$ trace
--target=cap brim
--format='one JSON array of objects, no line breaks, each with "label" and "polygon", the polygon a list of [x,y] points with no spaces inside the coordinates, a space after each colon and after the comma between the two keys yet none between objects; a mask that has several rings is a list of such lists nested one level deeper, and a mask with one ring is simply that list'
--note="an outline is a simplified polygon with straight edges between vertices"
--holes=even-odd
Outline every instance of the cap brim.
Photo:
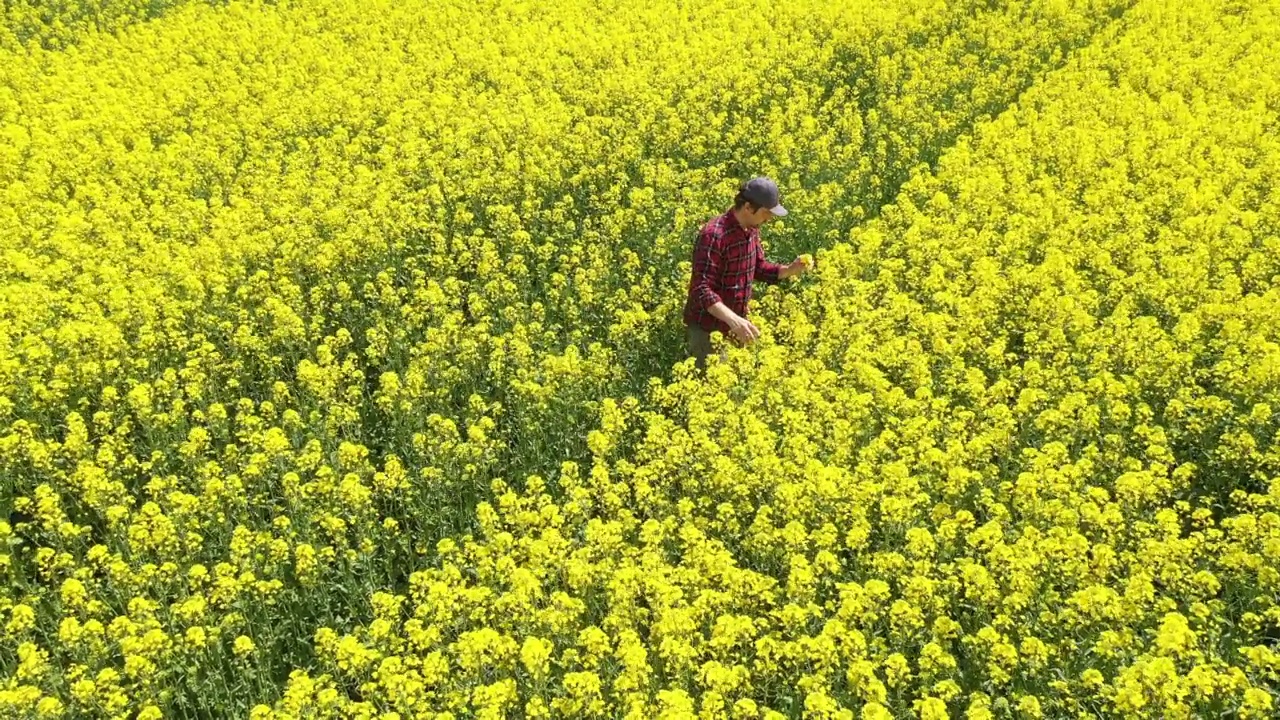
[{"label": "cap brim", "polygon": [[772,214],[772,215],[780,217],[788,215],[788,211],[780,204],[779,204],[769,210]]}]

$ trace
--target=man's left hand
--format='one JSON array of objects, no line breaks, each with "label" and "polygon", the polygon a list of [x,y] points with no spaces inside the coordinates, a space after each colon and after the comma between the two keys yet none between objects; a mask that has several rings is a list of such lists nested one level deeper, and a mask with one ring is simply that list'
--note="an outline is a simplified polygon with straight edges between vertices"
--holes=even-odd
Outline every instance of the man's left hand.
[{"label": "man's left hand", "polygon": [[809,271],[812,267],[812,259],[807,255],[803,255],[798,257],[790,263],[784,267],[782,274],[785,277],[797,276]]}]

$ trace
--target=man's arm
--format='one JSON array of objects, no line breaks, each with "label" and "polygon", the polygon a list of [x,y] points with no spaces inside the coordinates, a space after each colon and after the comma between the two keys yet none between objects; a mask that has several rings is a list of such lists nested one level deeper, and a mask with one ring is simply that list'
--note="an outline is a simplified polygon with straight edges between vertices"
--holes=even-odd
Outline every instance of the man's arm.
[{"label": "man's arm", "polygon": [[753,325],[741,317],[726,305],[714,288],[719,278],[722,261],[722,236],[710,233],[703,229],[700,233],[695,247],[693,263],[693,295],[699,307],[726,324],[735,335],[739,334],[752,339],[758,336],[758,332]]},{"label": "man's arm", "polygon": [[767,284],[776,284],[783,278],[787,276],[784,268],[782,265],[768,261],[765,257],[762,246],[757,241],[756,246],[756,263],[754,275],[754,280],[763,282]]},{"label": "man's arm", "polygon": [[721,301],[717,301],[715,304],[707,308],[708,312],[714,316],[732,327],[733,323],[739,316]]},{"label": "man's arm", "polygon": [[722,299],[715,289],[720,273],[722,257],[721,237],[710,232],[704,227],[699,233],[698,239],[695,245],[693,261],[693,283],[692,292],[700,310],[708,310],[717,317],[721,317],[713,308],[718,305],[724,307]]},{"label": "man's arm", "polygon": [[739,340],[746,342],[753,341],[759,337],[759,331],[753,323],[739,315],[722,302],[718,302],[708,308],[708,312],[728,325],[730,334]]}]

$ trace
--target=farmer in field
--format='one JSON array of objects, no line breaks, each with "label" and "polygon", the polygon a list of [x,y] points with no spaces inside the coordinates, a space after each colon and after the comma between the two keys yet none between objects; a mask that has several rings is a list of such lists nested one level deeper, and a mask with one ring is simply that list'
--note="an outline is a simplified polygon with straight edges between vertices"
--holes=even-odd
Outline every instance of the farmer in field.
[{"label": "farmer in field", "polygon": [[[753,280],[776,285],[781,279],[808,272],[809,264],[800,256],[786,266],[767,261],[760,244],[759,227],[772,218],[787,215],[787,211],[780,203],[777,183],[766,177],[755,177],[740,187],[732,208],[703,224],[694,245],[692,273],[683,317],[687,328],[688,348],[698,370],[705,369],[707,355],[711,352],[711,332],[718,330],[739,347],[748,345],[759,337],[759,330],[746,318]],[[720,355],[723,360],[728,353],[721,349]]]}]

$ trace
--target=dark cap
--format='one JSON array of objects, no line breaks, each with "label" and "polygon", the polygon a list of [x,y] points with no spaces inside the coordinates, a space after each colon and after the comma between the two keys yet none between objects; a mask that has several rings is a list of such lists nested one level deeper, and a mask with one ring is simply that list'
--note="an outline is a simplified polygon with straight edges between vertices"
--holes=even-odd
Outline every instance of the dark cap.
[{"label": "dark cap", "polygon": [[780,204],[779,191],[775,182],[767,177],[755,177],[742,185],[739,192],[748,200],[760,207],[769,208],[774,216],[784,216],[788,214],[787,210]]}]

